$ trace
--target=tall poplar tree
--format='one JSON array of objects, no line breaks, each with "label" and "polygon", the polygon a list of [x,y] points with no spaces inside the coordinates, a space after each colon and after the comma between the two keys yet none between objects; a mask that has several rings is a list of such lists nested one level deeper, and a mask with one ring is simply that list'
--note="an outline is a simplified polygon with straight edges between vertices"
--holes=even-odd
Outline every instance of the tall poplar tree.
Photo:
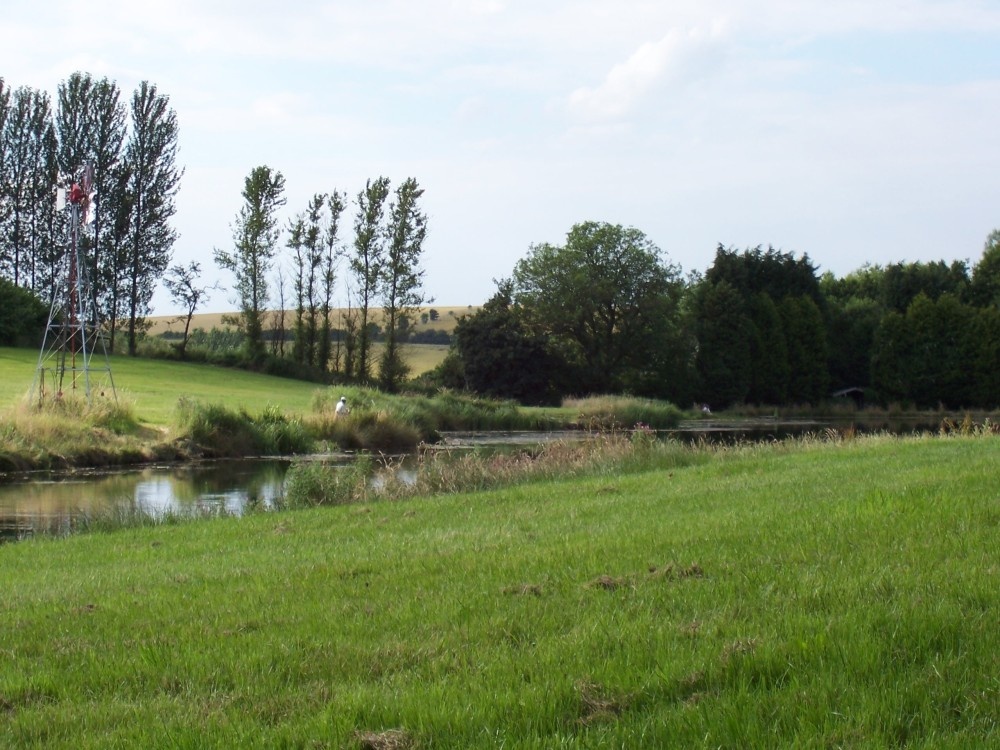
[{"label": "tall poplar tree", "polygon": [[420,209],[418,203],[424,192],[414,178],[409,178],[398,187],[389,212],[388,243],[381,275],[380,294],[384,314],[385,330],[385,346],[380,364],[380,386],[389,393],[398,390],[408,371],[400,352],[400,321],[408,314],[425,302],[422,286],[424,272],[420,267],[420,259],[427,230],[427,217]]},{"label": "tall poplar tree", "polygon": [[390,189],[390,180],[384,176],[373,181],[368,179],[365,189],[358,193],[358,211],[355,221],[355,240],[349,263],[355,282],[355,291],[358,302],[358,317],[356,333],[356,362],[355,375],[360,380],[365,381],[371,379],[371,363],[370,359],[371,337],[369,316],[371,309],[376,303],[381,281],[382,267],[385,261],[385,234],[384,219],[385,205]]},{"label": "tall poplar tree", "polygon": [[277,211],[286,201],[284,194],[285,180],[282,174],[264,165],[253,169],[246,179],[242,193],[244,201],[233,228],[234,249],[230,252],[215,248],[214,255],[216,264],[234,274],[240,314],[235,321],[245,336],[247,353],[252,361],[264,358],[263,323],[269,297],[267,279],[276,251],[280,232]]},{"label": "tall poplar tree", "polygon": [[342,215],[346,207],[346,195],[335,190],[327,198],[326,224],[323,236],[323,256],[321,266],[321,323],[318,355],[324,369],[330,369],[333,309],[332,304],[336,280],[336,267],[342,251],[339,237]]},{"label": "tall poplar tree", "polygon": [[0,214],[0,269],[18,285],[37,289],[44,288],[46,279],[51,277],[54,258],[53,238],[46,229],[54,211],[52,190],[56,181],[54,138],[50,100],[47,94],[25,87],[15,90],[9,100],[3,126],[4,156],[4,191],[3,210]]},{"label": "tall poplar tree", "polygon": [[133,95],[131,104],[132,128],[125,152],[128,178],[127,182],[130,207],[127,245],[129,250],[128,264],[125,270],[128,353],[135,356],[139,336],[143,331],[155,287],[170,263],[173,245],[178,235],[168,222],[175,212],[175,198],[183,171],[176,164],[178,131],[176,113],[169,106],[169,97],[158,93],[155,85],[143,81]]},{"label": "tall poplar tree", "polygon": [[293,281],[296,304],[295,319],[295,338],[293,348],[293,358],[301,364],[316,365],[321,312],[320,292],[323,256],[323,246],[321,225],[326,196],[317,193],[310,200],[306,211],[298,216],[290,225],[287,245],[293,252],[294,277]]}]

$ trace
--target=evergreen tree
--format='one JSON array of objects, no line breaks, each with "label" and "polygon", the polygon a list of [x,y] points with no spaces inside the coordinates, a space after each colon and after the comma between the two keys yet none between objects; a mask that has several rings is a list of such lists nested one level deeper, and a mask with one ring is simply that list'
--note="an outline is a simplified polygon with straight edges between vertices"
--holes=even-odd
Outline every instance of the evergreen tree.
[{"label": "evergreen tree", "polygon": [[749,393],[753,375],[750,344],[753,332],[749,317],[746,312],[742,295],[727,281],[710,282],[706,279],[696,290],[695,306],[697,347],[696,364],[700,382],[699,399],[715,408],[722,408],[745,401]]},{"label": "evergreen tree", "polygon": [[987,237],[982,256],[973,269],[970,287],[972,303],[981,307],[991,306],[1000,308],[1000,229],[996,229]]},{"label": "evergreen tree", "polygon": [[788,386],[788,398],[791,402],[816,405],[828,396],[829,386],[828,352],[826,338],[826,330],[822,314],[818,306],[810,297],[805,295],[797,297],[785,297],[779,306],[788,354],[789,381]]},{"label": "evergreen tree", "polygon": [[777,307],[769,294],[761,292],[751,297],[749,313],[752,326],[752,334],[750,339],[751,381],[747,399],[751,403],[776,405],[785,403],[787,397],[789,374],[788,350],[782,321]]}]

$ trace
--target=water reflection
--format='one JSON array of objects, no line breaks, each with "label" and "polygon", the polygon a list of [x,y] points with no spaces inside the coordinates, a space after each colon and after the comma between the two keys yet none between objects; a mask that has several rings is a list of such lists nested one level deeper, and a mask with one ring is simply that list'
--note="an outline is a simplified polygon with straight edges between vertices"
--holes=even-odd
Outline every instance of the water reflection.
[{"label": "water reflection", "polygon": [[156,516],[168,513],[189,514],[241,513],[249,506],[272,507],[282,498],[285,475],[290,462],[277,458],[144,467],[138,470],[97,472],[93,471],[43,475],[26,475],[0,485],[0,535],[8,538],[21,536],[29,529],[60,528],[72,517],[119,511],[125,512],[136,511]]},{"label": "water reflection", "polygon": [[[32,474],[0,482],[0,542],[19,538],[33,530],[66,528],[72,518],[120,510],[126,513],[133,511],[159,516],[168,513],[202,515],[241,514],[251,507],[268,509],[279,504],[284,492],[284,479],[291,461],[280,459],[250,459],[148,467],[124,471],[79,471],[60,474]],[[769,441],[795,434],[833,429],[839,430],[909,432],[932,429],[936,426],[910,422],[861,424],[794,420],[757,419],[723,421],[697,420],[682,424],[678,430],[660,431],[661,435],[684,440],[734,441],[745,440]],[[560,431],[552,432],[445,432],[440,448],[500,450],[554,440],[583,439],[589,434],[583,431]],[[349,455],[315,456],[315,460],[345,466],[354,459]],[[394,463],[403,481],[415,481],[410,465],[403,460]]]}]

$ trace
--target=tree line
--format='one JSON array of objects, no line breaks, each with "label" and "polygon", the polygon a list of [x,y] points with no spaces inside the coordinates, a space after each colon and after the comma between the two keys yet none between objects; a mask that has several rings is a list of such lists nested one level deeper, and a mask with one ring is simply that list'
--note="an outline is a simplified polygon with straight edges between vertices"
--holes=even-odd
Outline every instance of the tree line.
[{"label": "tree line", "polygon": [[[0,288],[7,308],[17,308],[17,315],[4,313],[0,343],[18,341],[45,314],[37,300],[53,299],[68,250],[68,216],[57,208],[57,191],[81,182],[85,166],[93,172],[88,231],[82,234],[85,273],[91,281],[92,308],[104,326],[110,352],[124,336],[128,353],[135,355],[147,324],[153,292],[160,280],[184,311],[185,330],[175,350],[185,357],[193,315],[215,287],[203,286],[201,264],[171,265],[177,234],[171,224],[183,169],[177,165],[178,121],[168,97],[144,80],[126,102],[116,82],[79,72],[60,83],[54,103],[47,93],[26,87],[12,89],[0,77]],[[335,374],[366,383],[377,379],[384,388],[396,391],[409,373],[399,348],[415,310],[425,301],[420,260],[428,219],[419,205],[424,192],[415,179],[406,179],[393,189],[387,177],[370,180],[357,195],[353,240],[347,241],[343,225],[350,200],[344,191],[318,194],[284,227],[279,212],[286,203],[282,173],[263,165],[252,170],[245,180],[242,206],[233,224],[233,248],[213,250],[215,264],[232,274],[239,313],[233,316],[245,348],[242,364],[259,367],[267,360],[285,360],[323,379]],[[374,359],[374,310],[380,310],[383,332],[379,360]],[[334,332],[335,295],[346,294],[348,311]],[[288,257],[280,258],[282,237]]]},{"label": "tree line", "polygon": [[55,103],[47,93],[24,86],[12,89],[0,77],[0,275],[17,287],[30,290],[42,299],[51,299],[60,276],[61,264],[67,253],[68,216],[56,207],[56,190],[80,181],[85,166],[92,168],[91,231],[83,234],[85,266],[81,271],[91,279],[92,307],[107,326],[109,347],[114,351],[120,334],[124,336],[128,352],[135,354],[155,288],[167,267],[177,235],[170,223],[183,170],[177,164],[178,126],[176,113],[154,84],[143,81],[126,101],[116,82],[77,71],[59,85]]},{"label": "tree line", "polygon": [[[370,178],[356,196],[353,239],[348,241],[343,230],[349,202],[346,192],[317,193],[287,225],[285,264],[280,263],[282,229],[278,210],[286,204],[284,175],[266,165],[254,168],[244,181],[243,204],[233,224],[233,248],[213,251],[216,264],[233,275],[239,314],[229,318],[244,336],[245,355],[252,366],[287,358],[305,371],[360,382],[377,382],[386,391],[397,391],[410,373],[400,348],[407,334],[410,320],[424,302],[422,256],[428,218],[419,204],[424,192],[414,177],[406,179],[393,189],[389,177]],[[374,311],[380,311],[383,333],[376,377],[374,349]],[[346,293],[347,305],[334,305],[335,294]],[[181,278],[186,269],[174,267],[172,279]],[[286,340],[291,339],[291,352],[285,352]],[[285,295],[290,277],[291,300]]]},{"label": "tree line", "polygon": [[497,282],[497,292],[478,312],[459,321],[451,354],[432,376],[437,383],[529,403],[556,403],[563,395],[621,392],[719,408],[740,404],[815,404],[847,391],[871,401],[908,403],[921,407],[997,407],[1000,403],[1000,229],[988,236],[981,259],[970,270],[968,262],[922,262],[867,265],[842,278],[820,273],[808,257],[759,246],[741,250],[719,246],[708,270],[685,277],[640,230],[587,221],[571,228],[563,245],[534,244],[508,277]]}]

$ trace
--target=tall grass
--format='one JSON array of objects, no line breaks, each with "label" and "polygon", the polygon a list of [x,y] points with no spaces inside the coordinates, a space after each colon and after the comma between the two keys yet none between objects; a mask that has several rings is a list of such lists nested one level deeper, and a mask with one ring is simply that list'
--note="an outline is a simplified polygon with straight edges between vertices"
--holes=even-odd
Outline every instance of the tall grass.
[{"label": "tall grass", "polygon": [[312,450],[312,440],[301,420],[285,416],[275,405],[268,405],[258,414],[251,414],[245,407],[235,411],[220,404],[204,404],[195,400],[182,398],[177,405],[177,424],[180,436],[192,445],[194,451],[210,457],[231,457],[303,453]]},{"label": "tall grass", "polygon": [[155,458],[159,448],[149,442],[150,434],[142,429],[135,415],[133,405],[124,399],[96,398],[90,402],[79,396],[68,396],[61,399],[47,401],[40,405],[24,401],[0,414],[0,470],[10,471],[38,468],[57,468],[82,464],[95,466],[134,462]]},{"label": "tall grass", "polygon": [[656,429],[668,429],[676,427],[684,416],[682,411],[669,402],[625,396],[604,395],[563,400],[563,409],[575,414],[575,422],[582,427],[592,429],[628,429],[637,424],[643,424]]}]

